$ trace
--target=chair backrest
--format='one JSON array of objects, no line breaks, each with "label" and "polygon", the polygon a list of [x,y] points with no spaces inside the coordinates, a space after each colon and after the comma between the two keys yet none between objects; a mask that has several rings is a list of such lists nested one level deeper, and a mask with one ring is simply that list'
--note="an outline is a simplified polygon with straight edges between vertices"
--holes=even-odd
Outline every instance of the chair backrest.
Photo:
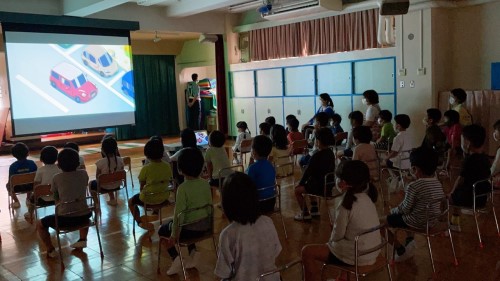
[{"label": "chair backrest", "polygon": [[261,281],[265,279],[265,277],[278,273],[280,273],[280,274],[295,266],[300,265],[301,272],[301,276],[300,280],[303,280],[304,276],[302,264],[302,262],[299,258],[299,260],[296,260],[284,265],[277,268],[277,269],[261,274],[257,279],[257,281]]},{"label": "chair backrest", "polygon": [[21,185],[33,183],[35,178],[36,173],[34,172],[31,173],[17,174],[11,176],[10,178],[9,185],[10,183],[10,188]]},{"label": "chair backrest", "polygon": [[[93,214],[93,221],[89,221],[89,223],[84,225],[93,225],[97,223],[96,209],[95,203],[92,196],[84,197],[79,199],[71,200],[73,201],[60,202],[55,205],[55,218],[56,216],[55,222],[56,230],[59,231],[58,218],[60,216],[72,216],[82,214],[89,213]],[[85,206],[77,210],[67,211],[69,212],[63,212],[59,210],[66,209],[65,206],[73,205],[81,201],[85,201]],[[76,226],[69,228],[72,229],[67,231],[74,231],[80,227]]]},{"label": "chair backrest", "polygon": [[[389,257],[388,242],[386,237],[388,237],[387,226],[384,224],[382,224],[362,232],[355,237],[355,264],[356,276],[360,275],[359,274],[359,268],[358,261],[360,257],[373,253],[382,249],[385,247],[386,253],[385,258],[386,256],[386,263]],[[359,249],[359,241],[361,237],[370,234],[374,233],[377,232],[381,232],[381,238],[380,243],[368,249],[362,250]]]},{"label": "chair backrest", "polygon": [[380,165],[380,161],[377,155],[376,154],[376,158],[370,160],[364,161],[363,162],[368,166],[370,174],[370,179],[373,181],[377,181],[380,179],[381,169]]},{"label": "chair backrest", "polygon": [[336,183],[336,177],[335,172],[329,172],[331,173],[327,173],[324,177],[324,191],[323,195],[325,198],[332,197],[332,196],[335,197],[333,189],[335,187]]},{"label": "chair backrest", "polygon": [[279,201],[279,194],[280,196],[279,190],[279,186],[276,184],[273,185],[257,189],[259,193],[264,192],[269,190],[273,190],[274,195],[264,199],[259,199],[259,202],[262,202],[270,200],[274,198],[278,198]]},{"label": "chair backrest", "polygon": [[34,194],[35,204],[37,204],[37,199],[43,197],[48,197],[54,194],[52,193],[51,189],[51,185],[49,184],[41,185],[41,184],[34,187]]},{"label": "chair backrest", "polygon": [[[430,230],[435,224],[440,222],[445,223],[449,226],[450,222],[449,221],[449,202],[447,196],[441,198],[433,200],[427,203],[426,208],[426,230],[428,234]],[[436,205],[439,205],[439,212],[434,212]]]},{"label": "chair backrest", "polygon": [[335,145],[340,145],[343,141],[347,139],[348,135],[348,133],[346,132],[340,132],[336,134],[335,135]]},{"label": "chair backrest", "polygon": [[130,170],[131,170],[131,158],[128,156],[124,156],[126,157],[122,157],[123,162],[125,167],[127,171]]},{"label": "chair backrest", "polygon": [[125,181],[126,179],[126,173],[123,169],[122,171],[117,171],[113,173],[99,175],[98,182],[99,185],[106,185],[116,183],[120,183],[121,186]]},{"label": "chair backrest", "polygon": [[[209,229],[207,229],[207,233],[209,233],[213,234],[214,230],[214,212],[213,205],[211,204],[207,204],[205,205],[200,207],[188,209],[181,211],[177,216],[177,230],[178,228],[177,235],[178,237],[176,237],[179,242],[179,237],[182,227],[196,223],[202,221],[206,219],[209,219]],[[184,221],[184,217],[192,213],[198,212],[201,211],[205,211],[207,215],[196,220],[192,221]]]},{"label": "chair backrest", "polygon": [[220,179],[222,179],[235,172],[244,172],[244,168],[243,165],[239,164],[241,165],[235,165],[223,168],[219,170],[218,174],[219,178],[219,189],[222,190],[222,186],[223,182]]},{"label": "chair backrest", "polygon": [[301,139],[303,140],[297,140],[292,142],[290,147],[291,155],[302,154],[304,154],[304,148],[305,150],[308,146],[308,143],[306,139]]},{"label": "chair backrest", "polygon": [[[170,184],[165,186],[165,190],[160,191],[156,192],[143,192],[144,196],[144,198],[153,198],[164,197],[168,198],[172,189],[171,190]],[[144,200],[144,208],[147,209],[148,207],[148,205],[150,206],[159,205],[165,205],[169,204],[168,200],[165,201],[165,202],[158,204],[151,204],[147,204],[147,200]],[[146,190],[147,185],[145,186],[144,186],[143,190]]]},{"label": "chair backrest", "polygon": [[[473,186],[473,196],[474,198],[473,207],[474,209],[478,206],[476,206],[478,199],[483,199],[483,197],[485,201],[494,199],[493,198],[493,193],[492,182],[491,178],[487,178],[487,179],[480,180],[474,183]],[[481,208],[484,206],[480,206]]]},{"label": "chair backrest", "polygon": [[276,178],[283,178],[287,177],[292,176],[294,175],[294,171],[295,165],[292,156],[280,156],[282,157],[277,157],[277,159],[273,159],[276,173]]},{"label": "chair backrest", "polygon": [[245,153],[249,152],[251,151],[251,147],[253,140],[253,138],[249,139],[243,139],[240,145],[240,152]]}]

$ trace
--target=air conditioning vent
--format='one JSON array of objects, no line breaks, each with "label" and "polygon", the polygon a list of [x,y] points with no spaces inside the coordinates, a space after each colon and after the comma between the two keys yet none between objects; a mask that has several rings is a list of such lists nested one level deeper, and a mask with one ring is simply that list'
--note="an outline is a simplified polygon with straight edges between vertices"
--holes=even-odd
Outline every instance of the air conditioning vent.
[{"label": "air conditioning vent", "polygon": [[271,2],[272,8],[268,14],[264,14],[260,15],[265,19],[270,20],[277,20],[294,18],[298,18],[310,15],[328,11],[341,11],[343,6],[342,0],[275,0]]}]

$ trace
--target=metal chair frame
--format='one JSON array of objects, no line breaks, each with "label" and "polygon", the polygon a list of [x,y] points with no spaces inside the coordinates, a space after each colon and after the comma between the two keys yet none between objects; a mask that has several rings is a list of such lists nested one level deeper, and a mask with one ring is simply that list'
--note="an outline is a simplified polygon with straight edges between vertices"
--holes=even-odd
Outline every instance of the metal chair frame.
[{"label": "metal chair frame", "polygon": [[[147,204],[147,202],[144,202],[143,208],[144,208],[146,214],[146,216],[148,211],[158,211],[160,223],[161,226],[162,222],[162,214],[161,209],[167,207],[173,203],[169,203],[168,197],[164,202],[157,204]],[[167,187],[164,191],[156,192],[148,192],[144,193],[145,197],[152,197],[159,196],[165,194],[169,194],[171,190],[171,189]],[[135,228],[136,222],[134,219],[133,226],[133,235],[135,238]]]},{"label": "metal chair frame", "polygon": [[[124,156],[126,157],[122,157],[123,162],[124,164],[124,168],[125,172],[130,174],[130,181],[132,185],[132,188],[134,188],[133,176],[132,171],[131,158],[128,156]],[[127,181],[125,181],[125,186],[128,187]]]},{"label": "metal chair frame", "polygon": [[[288,270],[289,269],[294,267],[295,266],[300,265],[301,271],[301,279],[299,280],[303,280],[304,278],[304,274],[303,270],[302,261],[299,259],[286,264],[281,266],[274,270],[261,274],[256,280],[257,281],[263,281],[265,277],[278,273],[282,274],[281,273]],[[280,279],[283,280],[281,277],[280,275]]]},{"label": "metal chair frame", "polygon": [[[33,192],[34,203],[32,205],[33,209],[34,207],[35,221],[39,220],[38,219],[38,209],[45,208],[55,205],[55,201],[54,200],[52,204],[43,205],[43,206],[38,204],[38,199],[45,197],[49,197],[54,195],[53,194],[51,190],[51,184],[41,185],[42,184],[35,186]],[[33,223],[33,218],[31,218],[31,223]]]},{"label": "metal chair frame", "polygon": [[[97,201],[97,209],[100,214],[100,195],[109,193],[117,191],[121,189],[125,190],[127,201],[129,200],[128,191],[126,185],[126,174],[125,170],[120,170],[122,171],[117,171],[113,173],[99,175],[97,182],[97,188],[95,191],[91,190],[89,182],[89,189],[91,194],[95,194]],[[101,188],[101,185],[104,185],[113,183],[117,183],[121,183],[119,187],[115,189],[109,190]]]},{"label": "metal chair frame", "polygon": [[33,173],[16,174],[11,176],[9,181],[8,200],[8,205],[9,211],[13,207],[10,205],[14,202],[13,197],[14,194],[25,194],[31,192],[32,192],[32,190],[26,191],[16,192],[14,187],[26,184],[33,184],[35,178],[36,172],[31,172]]},{"label": "metal chair frame", "polygon": [[267,215],[278,214],[280,217],[285,236],[287,240],[288,238],[286,227],[282,213],[281,202],[281,190],[280,185],[276,184],[274,184],[274,185],[258,189],[258,191],[262,191],[267,190],[272,188],[274,191],[274,196],[264,199],[259,199],[259,203],[274,199],[276,199],[276,202],[273,211],[264,214]]},{"label": "metal chair frame", "polygon": [[[320,204],[322,199],[324,200],[328,210],[328,214],[331,225],[333,225],[333,220],[331,212],[329,208],[328,207],[328,201],[333,200],[343,195],[343,193],[340,193],[334,194],[335,181],[336,175],[335,177],[335,172],[330,172],[325,175],[324,180],[324,186],[323,195],[320,195],[305,193],[302,195],[309,197],[314,197],[319,199],[318,204],[318,208],[320,208]],[[332,192],[328,192],[328,188],[330,188]],[[327,187],[330,186],[332,187]]]}]

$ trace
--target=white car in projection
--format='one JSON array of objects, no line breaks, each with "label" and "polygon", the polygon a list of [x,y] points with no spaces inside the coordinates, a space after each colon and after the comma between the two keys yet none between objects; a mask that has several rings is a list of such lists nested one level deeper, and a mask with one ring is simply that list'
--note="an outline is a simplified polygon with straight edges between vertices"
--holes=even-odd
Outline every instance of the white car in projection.
[{"label": "white car in projection", "polygon": [[95,45],[91,45],[86,47],[82,54],[82,60],[84,64],[99,73],[102,77],[106,77],[114,75],[118,70],[118,65],[114,58],[110,55],[106,49],[101,46]]}]

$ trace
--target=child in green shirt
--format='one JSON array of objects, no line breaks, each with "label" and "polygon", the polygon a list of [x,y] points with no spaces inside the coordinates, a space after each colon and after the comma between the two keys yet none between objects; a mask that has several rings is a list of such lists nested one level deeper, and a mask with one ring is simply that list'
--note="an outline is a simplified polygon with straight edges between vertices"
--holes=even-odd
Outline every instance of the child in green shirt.
[{"label": "child in green shirt", "polygon": [[391,122],[392,118],[392,113],[387,110],[383,110],[379,112],[379,117],[378,121],[380,126],[382,126],[381,130],[381,134],[379,138],[377,140],[375,144],[375,148],[378,149],[385,149],[389,150],[390,149],[389,145],[392,144],[393,140],[396,135],[393,125]]}]

